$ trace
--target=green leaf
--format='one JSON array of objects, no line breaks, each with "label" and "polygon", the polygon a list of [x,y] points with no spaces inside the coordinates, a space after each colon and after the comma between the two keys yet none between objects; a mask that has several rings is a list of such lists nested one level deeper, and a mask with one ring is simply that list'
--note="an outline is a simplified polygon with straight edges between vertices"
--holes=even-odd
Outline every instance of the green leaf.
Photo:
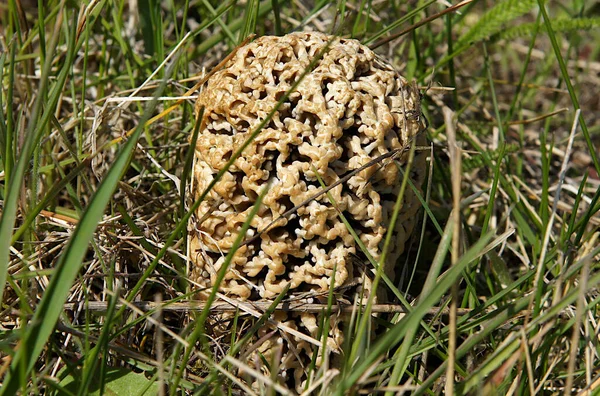
[{"label": "green leaf", "polygon": [[[1,302],[6,281],[11,240],[17,214],[18,200],[21,193],[21,187],[25,177],[26,169],[47,124],[55,109],[71,67],[76,51],[76,44],[73,36],[69,44],[65,62],[47,99],[45,93],[50,80],[52,60],[49,56],[44,65],[40,81],[39,89],[28,124],[23,147],[18,156],[18,160],[15,168],[7,181],[5,188],[5,197],[0,225],[0,300]],[[54,34],[48,49],[53,52],[58,42],[58,34]],[[7,151],[11,150],[12,144],[7,139],[6,146]],[[7,126],[9,137],[11,127]],[[9,170],[5,169],[6,174],[9,175]],[[11,106],[11,100],[7,105]],[[41,110],[45,106],[46,111]]]},{"label": "green leaf", "polygon": [[[551,22],[555,33],[576,32],[574,31],[589,30],[600,27],[600,17],[593,18],[566,18],[556,19]],[[521,37],[531,37],[535,31],[537,23],[533,21],[533,23],[520,24],[499,32],[497,38],[509,40]]]},{"label": "green leaf", "polygon": [[496,34],[502,30],[507,23],[527,13],[537,4],[537,0],[506,0],[498,3],[493,7],[488,10],[468,32],[460,38],[456,44],[456,49],[471,43],[477,42]]},{"label": "green leaf", "polygon": [[[109,395],[118,396],[141,395],[154,395],[158,394],[159,388],[159,384],[149,379],[142,373],[137,373],[124,368],[108,368],[105,374],[105,380],[103,388],[99,382],[92,381],[88,395],[92,396]],[[81,379],[79,373],[67,375],[59,384],[66,392],[76,393]]]}]

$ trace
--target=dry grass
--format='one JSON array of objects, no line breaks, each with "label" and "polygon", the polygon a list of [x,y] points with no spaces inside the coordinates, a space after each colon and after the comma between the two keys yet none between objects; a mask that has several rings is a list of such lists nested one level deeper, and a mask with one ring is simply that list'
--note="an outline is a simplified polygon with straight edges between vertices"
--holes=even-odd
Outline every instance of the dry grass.
[{"label": "dry grass", "polygon": [[[207,2],[150,2],[146,12],[136,1],[44,2],[42,10],[22,0],[0,5],[0,66],[2,89],[0,196],[4,268],[0,334],[1,378],[10,383],[0,394],[20,389],[22,393],[84,394],[101,388],[125,395],[121,378],[139,393],[291,394],[295,392],[276,370],[277,363],[258,360],[254,368],[245,359],[265,340],[299,336],[320,349],[322,342],[299,333],[264,314],[280,308],[279,301],[240,305],[233,333],[199,343],[199,326],[192,313],[204,308],[193,300],[193,285],[187,278],[185,222],[190,203],[181,197],[189,175],[189,140],[194,128],[192,87],[236,46],[248,22],[245,4],[215,3],[217,20]],[[509,0],[493,15],[486,14],[492,2],[476,1],[462,8],[462,14],[448,13],[387,42],[378,41],[444,10],[444,6],[427,2],[320,2],[269,0],[260,4],[256,34],[274,34],[276,12],[283,31],[309,29],[358,37],[394,62],[400,74],[415,79],[423,88],[424,112],[429,122],[430,176],[423,195],[427,209],[393,281],[406,295],[413,308],[399,301],[373,307],[380,313],[377,342],[368,334],[353,334],[345,352],[356,346],[360,358],[335,367],[307,367],[307,394],[435,393],[444,390],[490,394],[595,394],[600,388],[599,306],[600,258],[600,168],[594,162],[600,148],[600,44],[599,31],[580,27],[549,34],[534,2],[522,2],[523,13]],[[79,228],[91,233],[69,283],[52,284]],[[598,22],[598,7],[575,1],[566,5],[551,1],[546,7],[553,21],[578,17]],[[63,289],[67,301],[55,300],[61,312],[41,317],[40,333],[28,334],[44,297]],[[133,143],[130,161],[110,192],[105,183],[128,140]],[[238,344],[259,319],[273,327],[267,338]],[[82,225],[94,202],[99,202],[98,190],[108,193],[94,226]],[[516,38],[502,39],[503,32],[538,20],[539,28]],[[555,37],[574,91],[570,95],[551,38]],[[310,305],[283,295],[297,310],[329,308],[344,311],[352,308]],[[417,7],[424,8],[389,33],[383,30]],[[230,311],[228,296],[217,295],[216,311]],[[39,354],[29,356],[33,341],[41,342]],[[23,177],[14,182],[23,155]],[[152,125],[135,130],[153,115]],[[162,90],[152,110],[157,88]],[[35,337],[47,330],[47,340]]]}]

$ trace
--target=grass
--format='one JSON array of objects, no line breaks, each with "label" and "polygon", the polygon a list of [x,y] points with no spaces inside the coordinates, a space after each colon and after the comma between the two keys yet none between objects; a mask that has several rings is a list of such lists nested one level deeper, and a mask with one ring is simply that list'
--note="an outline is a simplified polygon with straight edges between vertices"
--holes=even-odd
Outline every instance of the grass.
[{"label": "grass", "polygon": [[[187,222],[208,191],[196,202],[185,202],[192,165],[190,142],[199,133],[193,110],[195,94],[205,75],[250,35],[279,34],[307,28],[357,38],[393,62],[399,72],[421,86],[431,148],[411,146],[429,152],[427,181],[418,197],[423,203],[422,219],[397,267],[395,280],[386,276],[376,260],[366,254],[377,285],[392,297],[387,305],[365,298],[363,310],[351,310],[342,353],[329,356],[326,338],[338,291],[329,290],[320,320],[321,336],[307,340],[316,357],[305,368],[304,394],[493,394],[597,394],[600,390],[600,161],[600,117],[597,93],[600,89],[600,9],[584,1],[455,1],[453,10],[435,1],[323,1],[277,0],[226,2],[158,0],[134,3],[122,0],[86,2],[11,0],[0,6],[0,213],[0,374],[2,395],[21,394],[296,394],[296,388],[281,375],[280,362],[260,355],[257,368],[246,358],[263,342],[295,335],[276,319],[282,303],[294,299],[289,289],[259,308],[241,303],[231,315],[230,333],[216,337],[206,330],[216,324],[209,305],[197,301],[187,273]],[[227,299],[214,288],[207,291],[214,301]],[[360,240],[343,214],[339,215],[356,239]],[[418,189],[406,177],[402,189]]]}]

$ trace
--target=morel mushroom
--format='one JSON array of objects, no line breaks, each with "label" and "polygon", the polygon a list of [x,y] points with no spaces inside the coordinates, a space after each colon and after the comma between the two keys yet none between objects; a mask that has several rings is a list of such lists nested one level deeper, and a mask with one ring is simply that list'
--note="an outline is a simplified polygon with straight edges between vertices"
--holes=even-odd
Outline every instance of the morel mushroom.
[{"label": "morel mushroom", "polygon": [[[318,33],[302,32],[279,37],[264,36],[240,48],[224,67],[213,75],[198,97],[195,111],[204,110],[195,151],[194,194],[197,199],[234,153],[275,107],[277,103],[309,67],[312,60],[322,51],[322,57],[277,110],[257,137],[233,164],[199,207],[191,224],[191,260],[193,264],[192,278],[200,285],[210,287],[229,250],[263,187],[270,182],[271,186],[256,217],[252,220],[247,239],[260,232],[260,238],[239,248],[220,287],[221,291],[242,300],[270,299],[279,294],[289,282],[291,292],[320,292],[328,290],[334,277],[334,288],[357,282],[367,295],[371,290],[372,268],[339,216],[338,209],[344,214],[372,256],[379,259],[402,177],[398,164],[403,167],[408,157],[406,150],[410,145],[423,144],[423,124],[418,90],[395,72],[393,68],[356,40],[337,38]],[[387,274],[393,277],[393,268],[414,225],[419,203],[413,191],[409,188],[405,192],[401,212],[395,227],[393,241],[385,268]],[[374,159],[392,151],[399,151],[396,161],[386,160],[362,170],[329,191],[338,206],[336,210],[325,193],[310,201],[322,188],[315,172],[330,186]],[[417,153],[410,176],[416,186],[421,186],[424,174],[424,155]],[[270,223],[295,206],[309,200],[292,214],[269,228]],[[317,331],[308,314],[300,325],[312,333]]]}]

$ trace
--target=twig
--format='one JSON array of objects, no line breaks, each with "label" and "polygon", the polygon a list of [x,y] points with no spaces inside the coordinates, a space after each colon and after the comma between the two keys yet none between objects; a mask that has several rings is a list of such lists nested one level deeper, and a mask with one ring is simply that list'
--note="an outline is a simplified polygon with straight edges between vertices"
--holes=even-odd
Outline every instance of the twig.
[{"label": "twig", "polygon": [[375,49],[389,42],[410,32],[415,29],[432,21],[448,13],[453,12],[466,5],[472,2],[474,0],[465,0],[444,10],[420,21],[399,32],[388,37],[382,39],[370,46],[370,49]]},{"label": "twig", "polygon": [[[452,267],[459,261],[460,248],[460,235],[461,229],[460,224],[461,178],[462,174],[461,169],[461,150],[457,143],[454,114],[447,106],[443,108],[444,121],[446,125],[451,168],[453,208],[451,215],[453,222],[451,262]],[[454,394],[454,390],[457,338],[457,323],[458,297],[458,280],[452,285],[451,292],[451,299],[449,315],[448,361],[446,376],[445,393],[450,395]]]},{"label": "twig", "polygon": [[[159,308],[163,311],[176,312],[194,312],[203,310],[206,303],[199,301],[195,301],[171,303],[165,302],[160,305],[152,301],[139,301],[128,304],[128,307],[133,306],[143,311],[155,310]],[[318,313],[323,312],[329,309],[329,304],[311,303],[299,301],[293,302],[283,302],[274,309],[278,311],[291,312]],[[216,312],[236,312],[240,307],[265,311],[272,303],[268,301],[252,302],[236,302],[216,302],[212,304],[211,311]],[[88,310],[101,312],[107,309],[108,303],[104,301],[80,301],[63,304],[64,309],[70,311],[76,310],[82,307]],[[402,305],[390,304],[374,304],[372,307],[372,313],[409,313]],[[356,308],[354,305],[342,304],[331,305],[331,313],[351,313]],[[428,315],[433,316],[441,314],[446,316],[449,312],[448,308],[433,307],[428,311]],[[470,314],[474,310],[463,308],[458,308],[457,315],[462,316]],[[117,303],[117,308],[121,307],[122,303]]]}]

